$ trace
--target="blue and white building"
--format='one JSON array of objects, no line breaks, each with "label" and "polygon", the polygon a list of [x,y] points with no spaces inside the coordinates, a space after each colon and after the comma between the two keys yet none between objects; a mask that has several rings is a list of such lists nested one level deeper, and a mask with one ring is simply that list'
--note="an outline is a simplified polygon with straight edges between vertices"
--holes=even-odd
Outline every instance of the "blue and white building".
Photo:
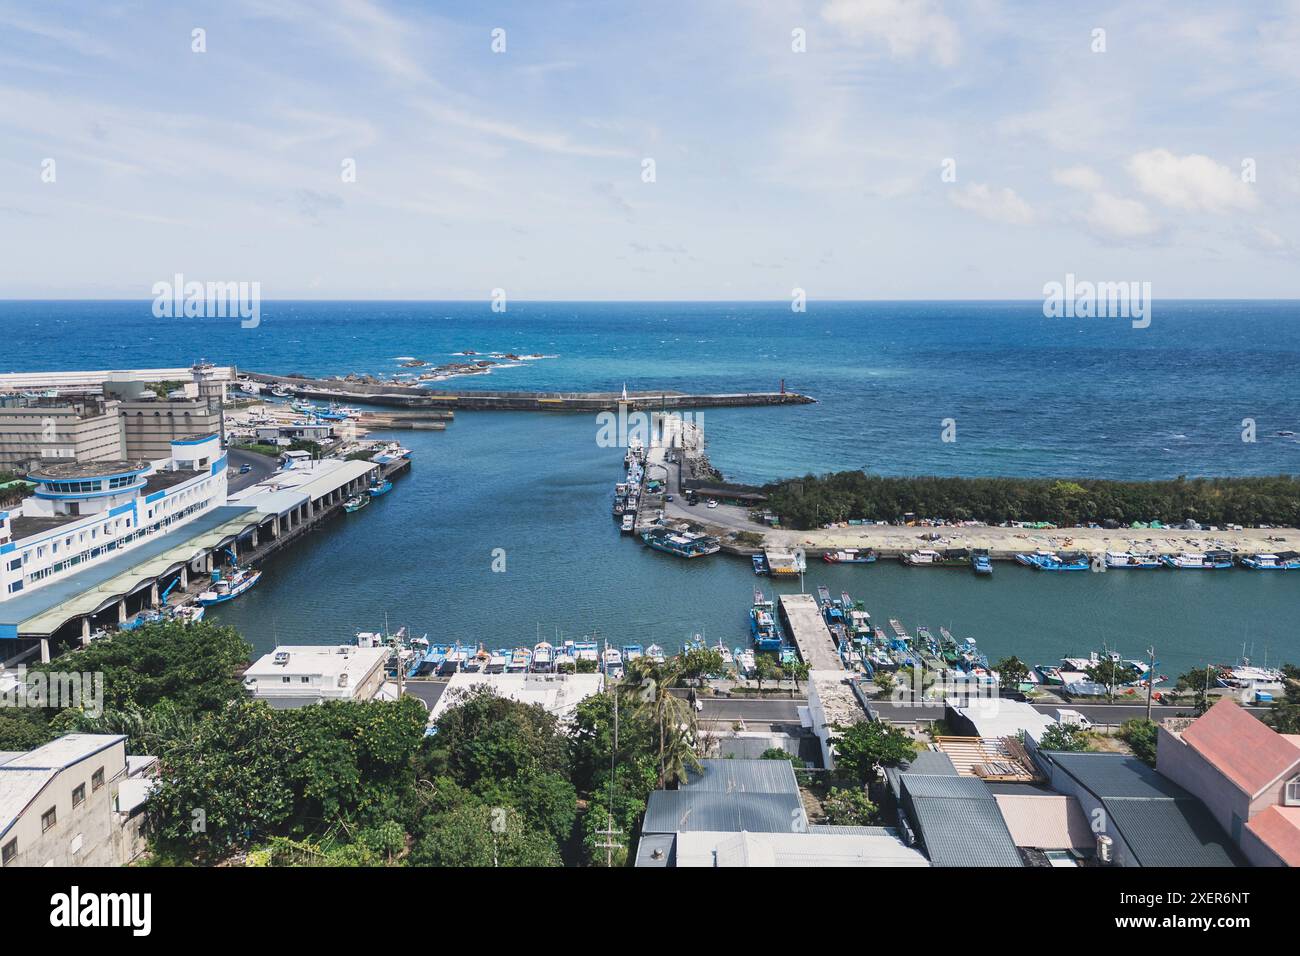
[{"label": "blue and white building", "polygon": [[207,434],[171,442],[171,456],[159,460],[78,462],[43,465],[27,476],[37,486],[18,508],[0,512],[0,603],[49,585],[145,543],[226,504],[227,496],[226,456],[218,434]]}]

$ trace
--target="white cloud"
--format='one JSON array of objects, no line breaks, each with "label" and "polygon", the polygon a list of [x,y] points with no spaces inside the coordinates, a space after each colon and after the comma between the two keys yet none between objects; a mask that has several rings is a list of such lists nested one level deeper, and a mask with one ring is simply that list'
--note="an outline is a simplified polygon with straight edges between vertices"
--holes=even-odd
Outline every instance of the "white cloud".
[{"label": "white cloud", "polygon": [[1061,185],[1090,192],[1100,191],[1103,187],[1102,179],[1098,173],[1090,167],[1081,165],[1053,171],[1053,180]]},{"label": "white cloud", "polygon": [[936,0],[829,0],[821,12],[822,19],[843,29],[850,39],[856,42],[863,40],[886,43],[891,55],[898,58],[910,58],[927,51],[931,59],[942,66],[952,66],[957,60],[960,43],[959,33],[954,22],[943,13]]},{"label": "white cloud", "polygon": [[1130,159],[1128,169],[1141,191],[1170,207],[1196,212],[1226,213],[1233,210],[1251,208],[1256,205],[1256,197],[1250,186],[1242,181],[1230,168],[1204,155],[1192,154],[1180,157],[1165,149],[1156,149],[1137,154]]},{"label": "white cloud", "polygon": [[1160,230],[1160,224],[1142,202],[1119,197],[1101,191],[1093,193],[1090,206],[1084,215],[1085,221],[1097,231],[1109,236],[1122,239],[1132,239],[1150,235]]},{"label": "white cloud", "polygon": [[993,221],[1019,225],[1031,223],[1035,217],[1033,208],[1008,187],[996,188],[976,183],[951,191],[948,198],[959,207]]}]

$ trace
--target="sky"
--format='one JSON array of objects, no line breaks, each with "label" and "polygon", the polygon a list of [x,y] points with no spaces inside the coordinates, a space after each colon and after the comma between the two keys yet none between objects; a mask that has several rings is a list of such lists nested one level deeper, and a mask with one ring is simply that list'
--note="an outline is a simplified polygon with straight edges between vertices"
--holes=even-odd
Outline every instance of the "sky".
[{"label": "sky", "polygon": [[417,0],[224,0],[220,3],[0,0],[0,298],[148,298],[159,280],[259,282],[263,299],[488,299],[497,288],[513,299],[783,300],[801,288],[809,299],[1038,298],[1051,280],[1149,281],[1154,297],[1297,297],[1300,280],[1300,0],[1232,5],[1192,0],[1069,4],[974,0],[701,0],[437,3]]}]

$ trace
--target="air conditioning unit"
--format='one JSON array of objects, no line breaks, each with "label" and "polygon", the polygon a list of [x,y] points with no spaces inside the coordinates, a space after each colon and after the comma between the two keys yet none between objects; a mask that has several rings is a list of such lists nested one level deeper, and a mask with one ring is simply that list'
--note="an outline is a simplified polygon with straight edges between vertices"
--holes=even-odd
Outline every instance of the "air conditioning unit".
[{"label": "air conditioning unit", "polygon": [[1114,854],[1113,845],[1113,839],[1105,834],[1098,834],[1096,842],[1096,851],[1099,862],[1106,864],[1112,863]]}]

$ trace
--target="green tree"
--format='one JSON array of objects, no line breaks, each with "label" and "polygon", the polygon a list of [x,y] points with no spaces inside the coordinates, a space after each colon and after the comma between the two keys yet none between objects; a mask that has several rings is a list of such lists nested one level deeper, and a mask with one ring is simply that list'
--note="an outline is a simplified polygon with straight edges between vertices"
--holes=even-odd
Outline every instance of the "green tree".
[{"label": "green tree", "polygon": [[562,865],[559,850],[548,831],[530,829],[519,812],[511,807],[493,807],[482,805],[468,805],[455,808],[430,819],[426,833],[411,852],[411,861],[414,865],[445,867],[554,867]]},{"label": "green tree", "polygon": [[799,692],[799,681],[808,681],[809,667],[806,663],[800,661],[795,661],[783,666],[784,673],[793,681],[795,694]]},{"label": "green tree", "polygon": [[1300,667],[1286,663],[1282,668],[1284,683],[1284,696],[1273,703],[1265,721],[1278,732],[1286,734],[1300,734]]},{"label": "green tree", "polygon": [[1016,688],[1028,678],[1030,668],[1015,656],[1010,656],[1000,660],[992,667],[999,675],[1000,682],[1003,687]]},{"label": "green tree", "polygon": [[764,680],[773,681],[777,679],[780,671],[774,656],[766,653],[762,653],[755,656],[754,678],[758,685],[758,691],[761,696]]},{"label": "green tree", "polygon": [[53,739],[55,734],[39,712],[15,708],[12,713],[0,712],[0,751],[27,751],[36,748]]},{"label": "green tree", "polygon": [[681,679],[692,682],[703,682],[705,678],[723,673],[725,668],[720,652],[713,648],[692,648],[681,654],[680,673]]},{"label": "green tree", "polygon": [[1053,724],[1044,731],[1039,742],[1039,747],[1045,751],[1081,752],[1088,749],[1088,738],[1086,733],[1078,726],[1071,724]]},{"label": "green tree", "polygon": [[1190,693],[1194,695],[1194,710],[1197,715],[1203,714],[1208,707],[1208,689],[1210,685],[1210,679],[1209,672],[1204,668],[1196,668],[1178,677],[1175,686],[1175,692],[1180,695]]},{"label": "green tree", "polygon": [[670,689],[680,677],[680,658],[673,658],[661,664],[642,656],[633,661],[619,687],[622,699],[630,703],[632,711],[652,723],[658,732],[659,784],[661,789],[669,783],[685,783],[689,769],[698,769],[699,762],[694,750],[696,734],[696,716],[694,708],[686,701],[672,694]]},{"label": "green tree", "polygon": [[878,721],[860,721],[850,725],[833,725],[832,730],[839,736],[832,736],[829,741],[834,749],[836,765],[862,784],[872,783],[878,779],[878,767],[896,766],[911,759],[916,752],[912,739],[903,731],[886,722]]},{"label": "green tree", "polygon": [[1152,767],[1156,766],[1156,756],[1158,732],[1156,722],[1143,718],[1135,718],[1123,722],[1117,735],[1128,744],[1135,756]]},{"label": "green tree", "polygon": [[1130,684],[1138,680],[1139,676],[1135,668],[1125,662],[1105,658],[1088,667],[1085,672],[1090,680],[1106,686],[1109,697],[1113,697],[1115,688]]},{"label": "green tree", "polygon": [[865,789],[857,788],[844,789],[832,788],[829,794],[822,802],[827,824],[837,826],[872,826],[880,823],[879,810],[876,804],[870,800]]}]

